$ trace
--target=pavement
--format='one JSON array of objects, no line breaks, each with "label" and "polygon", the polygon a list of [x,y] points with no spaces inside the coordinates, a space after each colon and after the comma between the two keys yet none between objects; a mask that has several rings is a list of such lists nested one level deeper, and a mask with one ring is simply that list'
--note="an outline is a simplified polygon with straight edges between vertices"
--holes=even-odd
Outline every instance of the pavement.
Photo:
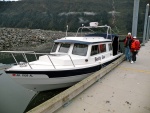
[{"label": "pavement", "polygon": [[97,82],[95,83],[87,89],[72,100],[69,104],[64,106],[60,108],[56,111],[53,113],[150,113],[150,40],[149,42],[144,45],[146,46],[142,46],[137,56],[137,60],[133,65],[129,62],[125,61],[113,70],[103,77]]}]

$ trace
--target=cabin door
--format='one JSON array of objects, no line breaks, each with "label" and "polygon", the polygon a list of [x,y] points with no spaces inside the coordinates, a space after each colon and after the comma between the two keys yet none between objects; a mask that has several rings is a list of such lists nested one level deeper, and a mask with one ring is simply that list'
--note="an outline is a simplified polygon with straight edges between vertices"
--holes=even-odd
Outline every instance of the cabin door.
[{"label": "cabin door", "polygon": [[113,44],[112,42],[113,50],[113,56],[117,55],[117,54],[119,50],[119,40],[118,36],[115,36],[113,39]]}]

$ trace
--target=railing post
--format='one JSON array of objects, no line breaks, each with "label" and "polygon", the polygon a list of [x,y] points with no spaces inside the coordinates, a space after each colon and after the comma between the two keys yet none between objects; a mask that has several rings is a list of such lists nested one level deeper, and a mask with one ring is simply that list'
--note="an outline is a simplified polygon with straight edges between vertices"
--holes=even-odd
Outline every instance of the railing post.
[{"label": "railing post", "polygon": [[18,63],[14,55],[13,54],[12,52],[11,54],[15,61],[18,66]]},{"label": "railing post", "polygon": [[145,20],[144,26],[143,39],[143,47],[145,44],[146,32],[147,27],[147,23],[148,19],[147,20],[148,16],[149,6],[149,4],[147,4],[146,7]]},{"label": "railing post", "polygon": [[31,65],[30,65],[26,56],[24,52],[23,53],[24,57],[30,68],[32,69]]},{"label": "railing post", "polygon": [[47,55],[52,64],[54,68],[55,70],[56,68],[51,59],[49,56],[50,55]]},{"label": "railing post", "polygon": [[71,57],[69,56],[71,55],[68,55],[70,58],[74,67],[75,67],[75,66]]},{"label": "railing post", "polygon": [[37,57],[35,51],[34,54],[37,61]]}]

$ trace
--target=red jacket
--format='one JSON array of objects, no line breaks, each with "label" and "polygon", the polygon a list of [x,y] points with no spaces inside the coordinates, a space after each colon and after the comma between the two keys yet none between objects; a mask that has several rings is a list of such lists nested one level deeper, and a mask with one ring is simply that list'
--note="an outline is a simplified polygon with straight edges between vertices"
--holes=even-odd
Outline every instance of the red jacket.
[{"label": "red jacket", "polygon": [[140,50],[141,45],[140,47],[140,41],[137,39],[133,39],[131,43],[131,52]]}]

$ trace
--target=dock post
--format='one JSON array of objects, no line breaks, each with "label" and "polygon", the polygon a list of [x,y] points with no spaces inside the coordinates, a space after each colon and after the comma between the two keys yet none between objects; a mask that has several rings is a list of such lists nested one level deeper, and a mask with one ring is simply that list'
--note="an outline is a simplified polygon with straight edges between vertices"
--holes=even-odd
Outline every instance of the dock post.
[{"label": "dock post", "polygon": [[150,16],[148,16],[148,20],[147,31],[146,38],[146,42],[150,41],[149,40],[149,33],[150,29],[149,31],[150,27]]},{"label": "dock post", "polygon": [[141,0],[134,0],[134,5],[133,14],[132,27],[132,34],[133,36],[137,36],[137,26],[138,20],[139,6],[139,1]]},{"label": "dock post", "polygon": [[146,34],[147,24],[148,18],[147,20],[148,16],[149,6],[149,4],[147,4],[146,7],[145,20],[144,26],[143,39],[143,46],[145,46],[145,42]]},{"label": "dock post", "polygon": [[150,14],[149,16],[149,28],[148,33],[149,31],[148,36],[148,42],[150,39]]}]

